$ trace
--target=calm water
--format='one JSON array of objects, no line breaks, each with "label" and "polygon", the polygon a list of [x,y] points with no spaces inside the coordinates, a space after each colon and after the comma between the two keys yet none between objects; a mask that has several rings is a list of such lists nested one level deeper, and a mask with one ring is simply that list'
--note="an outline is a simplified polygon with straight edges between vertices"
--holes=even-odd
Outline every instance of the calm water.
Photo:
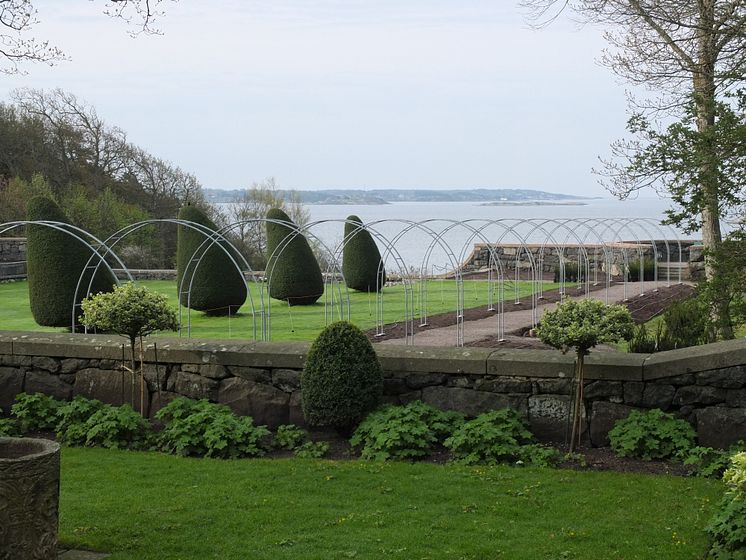
[{"label": "calm water", "polygon": [[[370,227],[391,243],[395,242],[394,249],[406,266],[420,266],[426,253],[430,250],[429,268],[434,272],[447,268],[451,270],[456,262],[462,262],[470,253],[474,243],[490,241],[543,243],[549,239],[559,243],[576,243],[579,239],[591,244],[597,241],[667,239],[696,237],[659,224],[671,202],[665,199],[650,198],[627,201],[608,199],[590,200],[583,206],[486,206],[479,203],[465,202],[450,203],[440,202],[417,203],[403,202],[384,205],[308,205],[312,222],[320,222],[311,227],[310,232],[332,251],[343,239],[344,219],[350,215],[358,215],[364,223],[378,222]],[[466,227],[452,225],[451,220],[468,220],[472,230]],[[626,223],[627,218],[644,218],[648,221],[632,224]],[[538,221],[529,224],[520,224],[525,219],[546,221],[538,228]],[[387,243],[378,238],[379,247],[384,254]],[[387,267],[396,268],[394,258],[388,257]],[[575,219],[571,227],[564,226],[562,222],[568,219]],[[421,222],[421,227],[412,227],[406,221]],[[487,225],[490,220],[501,220],[500,224]],[[481,229],[479,234],[472,229]]]}]

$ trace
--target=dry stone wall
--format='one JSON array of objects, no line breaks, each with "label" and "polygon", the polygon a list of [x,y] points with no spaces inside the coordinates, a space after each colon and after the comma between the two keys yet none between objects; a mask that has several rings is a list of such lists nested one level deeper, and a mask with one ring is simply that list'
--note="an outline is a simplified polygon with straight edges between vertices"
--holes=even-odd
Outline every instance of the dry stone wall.
[{"label": "dry stone wall", "polygon": [[[122,370],[123,340],[117,337],[70,334],[47,334],[0,331],[0,408],[8,411],[17,392],[42,392],[64,400],[80,395],[114,404],[129,403],[151,417],[164,405],[180,396],[227,404],[238,414],[251,416],[258,422],[273,427],[286,423],[303,424],[300,395],[300,376],[309,346],[305,343],[260,343],[152,338],[147,351],[141,400],[141,381]],[[650,355],[601,353],[591,354],[587,361],[584,413],[591,443],[604,446],[613,423],[635,409],[661,408],[689,420],[697,430],[702,445],[723,447],[746,437],[746,339]],[[384,397],[387,402],[404,403],[419,399],[443,409],[458,410],[472,416],[488,410],[510,406],[525,414],[539,439],[559,441],[565,438],[567,412],[571,402],[573,358],[555,351],[433,348],[426,347],[380,346],[375,348],[384,369]]]}]

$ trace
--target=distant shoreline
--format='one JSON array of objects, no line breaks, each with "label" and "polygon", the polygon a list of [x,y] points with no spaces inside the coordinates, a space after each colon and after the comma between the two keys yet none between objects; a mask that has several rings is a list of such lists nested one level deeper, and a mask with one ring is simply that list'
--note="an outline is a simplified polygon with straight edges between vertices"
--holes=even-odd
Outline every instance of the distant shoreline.
[{"label": "distant shoreline", "polygon": [[570,201],[497,201],[493,202],[481,203],[480,206],[587,206],[588,202]]}]

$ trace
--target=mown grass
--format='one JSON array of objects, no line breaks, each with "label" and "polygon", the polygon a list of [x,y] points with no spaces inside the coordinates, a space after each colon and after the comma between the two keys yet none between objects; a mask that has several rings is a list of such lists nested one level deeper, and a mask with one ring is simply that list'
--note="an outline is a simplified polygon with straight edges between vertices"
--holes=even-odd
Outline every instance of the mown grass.
[{"label": "mown grass", "polygon": [[[345,302],[349,293],[350,320],[362,329],[367,330],[376,326],[377,311],[375,294],[331,290],[327,287],[327,297],[337,303],[325,308],[324,297],[312,306],[289,306],[284,302],[270,299],[264,293],[265,309],[268,313],[272,340],[313,340],[328,322],[347,318],[346,305],[340,310],[339,301]],[[427,283],[426,299],[421,298],[419,284],[414,286],[406,297],[404,285],[385,287],[383,295],[384,323],[402,322],[409,309],[417,318],[422,310],[421,301],[427,301],[427,315],[454,312],[454,325],[457,305],[456,281],[432,280]],[[199,312],[191,312],[191,336],[203,338],[232,338],[253,339],[256,327],[257,338],[261,338],[260,288],[252,285],[252,293],[256,314],[252,316],[251,305],[247,302],[237,314],[231,317],[208,316]],[[0,283],[0,330],[56,331],[61,329],[42,328],[35,323],[30,312],[27,281]],[[488,290],[496,288],[485,281],[464,281],[464,308],[488,306]],[[142,281],[143,285],[167,295],[175,308],[178,300],[176,283],[172,281]],[[530,282],[523,282],[518,285],[520,298],[531,294],[533,286]],[[514,284],[505,283],[505,299],[514,298]],[[187,314],[186,309],[182,308],[183,336],[186,336]],[[557,284],[545,283],[544,290],[556,288]],[[498,294],[493,293],[495,303]],[[170,336],[174,333],[164,333]]]},{"label": "mown grass", "polygon": [[722,492],[720,483],[710,480],[664,476],[502,467],[466,467],[418,464],[286,459],[225,461],[181,458],[158,454],[89,449],[63,449],[60,518],[61,545],[112,552],[111,559],[316,559],[320,558],[513,559],[687,559],[703,557],[707,544],[703,530]]}]

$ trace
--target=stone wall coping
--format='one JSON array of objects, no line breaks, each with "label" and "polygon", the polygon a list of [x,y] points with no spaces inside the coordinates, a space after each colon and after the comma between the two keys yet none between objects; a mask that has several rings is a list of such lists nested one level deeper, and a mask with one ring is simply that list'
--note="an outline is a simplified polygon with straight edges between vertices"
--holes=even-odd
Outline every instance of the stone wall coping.
[{"label": "stone wall coping", "polygon": [[[572,377],[574,358],[572,353],[563,354],[554,350],[494,349],[486,348],[446,348],[388,345],[374,345],[384,371],[433,372],[448,374],[562,378]],[[586,378],[625,381],[645,381],[665,378],[687,373],[718,369],[746,364],[746,338],[653,354],[627,354],[592,351],[586,359]],[[156,357],[159,363],[211,364],[271,368],[302,369],[310,346],[309,342],[258,342],[230,340],[148,337],[145,360],[152,363]],[[114,335],[94,335],[42,332],[0,331],[0,353],[11,355],[44,356],[60,358],[122,359],[122,344],[128,357],[127,339]]]},{"label": "stone wall coping", "polygon": [[644,380],[652,380],[665,378],[687,373],[697,372],[730,367],[746,364],[746,339],[731,340],[651,354],[646,358],[643,366]]}]

